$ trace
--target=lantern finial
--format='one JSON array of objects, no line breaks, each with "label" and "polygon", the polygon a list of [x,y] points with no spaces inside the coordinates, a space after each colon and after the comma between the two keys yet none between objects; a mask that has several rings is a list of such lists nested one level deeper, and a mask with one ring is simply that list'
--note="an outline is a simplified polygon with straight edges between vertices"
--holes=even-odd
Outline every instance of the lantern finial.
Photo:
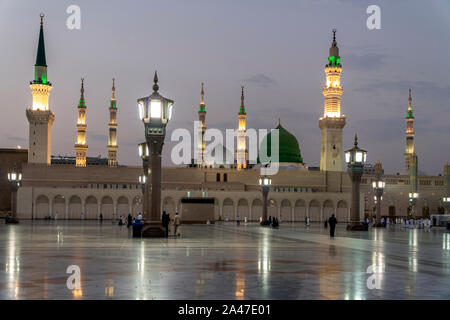
[{"label": "lantern finial", "polygon": [[357,135],[355,132],[354,145],[356,148],[358,145],[358,140]]},{"label": "lantern finial", "polygon": [[157,71],[155,71],[154,78],[154,83],[153,88],[154,92],[158,92],[159,88],[158,81]]}]

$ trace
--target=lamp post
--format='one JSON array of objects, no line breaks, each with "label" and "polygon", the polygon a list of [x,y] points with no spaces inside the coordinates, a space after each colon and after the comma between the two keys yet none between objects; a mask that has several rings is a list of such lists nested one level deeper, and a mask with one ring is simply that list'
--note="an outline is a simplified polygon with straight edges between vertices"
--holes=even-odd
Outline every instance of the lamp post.
[{"label": "lamp post", "polygon": [[409,202],[411,206],[411,209],[409,214],[409,218],[411,218],[416,215],[416,208],[417,200],[419,197],[419,193],[415,192],[410,192],[409,195]]},{"label": "lamp post", "polygon": [[445,209],[445,214],[450,214],[450,197],[443,197],[442,199],[441,197],[441,202]]},{"label": "lamp post", "polygon": [[143,170],[142,174],[138,177],[138,180],[141,185],[142,188],[143,198],[142,204],[143,208],[142,216],[144,217],[148,216],[148,212],[149,208],[148,205],[149,193],[149,189],[147,183],[149,179],[149,149],[146,142],[138,144],[138,148],[139,156],[141,157],[143,165]]},{"label": "lamp post", "polygon": [[268,194],[270,190],[271,181],[272,179],[264,175],[259,179],[259,183],[263,197],[263,211],[261,225],[265,225],[267,218],[268,197]]},{"label": "lamp post", "polygon": [[[166,131],[167,124],[171,118],[174,101],[161,96],[158,91],[159,89],[157,73],[155,71],[154,79],[153,92],[150,96],[138,99],[138,103],[139,115],[144,124],[146,141],[147,147],[149,151],[149,158],[151,174],[151,199],[147,203],[146,215],[144,219],[145,222],[142,233],[142,237],[162,237],[165,235],[160,226],[161,186],[161,157]],[[150,179],[146,179],[146,188],[147,190]],[[144,165],[144,173],[145,171],[145,163]]]},{"label": "lamp post", "polygon": [[347,230],[362,231],[364,230],[364,226],[360,222],[360,184],[362,175],[364,170],[364,166],[366,159],[367,152],[359,148],[358,145],[357,135],[355,133],[354,148],[345,151],[345,159],[348,166],[348,172],[350,176],[352,183],[352,198],[351,213],[350,222],[347,226]]},{"label": "lamp post", "polygon": [[19,223],[19,222],[16,216],[17,212],[17,191],[20,186],[22,178],[22,174],[18,168],[16,164],[8,173],[8,179],[11,190],[11,209],[12,213],[10,218],[5,220],[6,223],[11,224],[15,224]]},{"label": "lamp post", "polygon": [[385,225],[381,223],[381,204],[382,196],[384,191],[385,183],[382,179],[383,171],[382,166],[380,161],[377,161],[377,162],[375,166],[375,179],[372,183],[373,188],[375,193],[376,201],[376,220],[375,227],[384,227]]}]

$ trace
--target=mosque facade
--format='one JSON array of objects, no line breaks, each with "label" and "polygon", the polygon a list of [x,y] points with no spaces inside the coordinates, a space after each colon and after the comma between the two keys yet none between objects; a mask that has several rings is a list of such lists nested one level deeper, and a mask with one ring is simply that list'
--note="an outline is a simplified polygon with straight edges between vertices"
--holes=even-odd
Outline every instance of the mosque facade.
[{"label": "mosque facade", "polygon": [[[102,214],[103,219],[114,219],[130,213],[135,216],[142,211],[143,190],[137,179],[142,173],[142,167],[122,166],[117,163],[119,148],[117,143],[119,106],[116,101],[116,91],[114,79],[109,109],[108,141],[104,141],[109,155],[107,161],[93,165],[89,163],[87,139],[89,135],[86,122],[88,108],[84,98],[84,80],[82,80],[80,100],[78,106],[77,137],[75,144],[75,162],[53,162],[51,154],[51,129],[56,116],[50,109],[49,98],[52,85],[47,78],[47,66],[45,51],[43,17],[41,17],[38,47],[34,79],[30,83],[33,104],[25,111],[29,124],[29,138],[28,161],[22,165],[23,184],[18,191],[18,203],[17,214],[19,219],[43,219],[48,216],[58,219],[76,220],[80,219],[95,220]],[[343,130],[347,121],[341,109],[341,97],[344,91],[341,83],[342,63],[334,29],[333,39],[325,69],[326,83],[322,90],[324,98],[324,111],[318,122],[321,132],[320,169],[309,167],[304,163],[298,140],[279,122],[277,127],[279,134],[279,172],[272,176],[272,185],[269,194],[268,215],[278,217],[280,221],[304,221],[307,216],[318,223],[335,213],[339,222],[349,221],[351,198],[351,182],[347,172],[343,170]],[[262,215],[263,198],[258,183],[260,175],[258,165],[249,165],[246,131],[247,112],[244,97],[244,87],[241,92],[241,104],[237,111],[238,121],[237,148],[233,151],[237,160],[235,165],[219,166],[205,162],[206,106],[204,88],[202,83],[200,108],[197,115],[200,122],[198,147],[196,151],[198,163],[192,166],[162,168],[162,209],[172,215],[176,212],[182,212],[183,199],[205,197],[215,199],[215,220],[234,220],[238,215],[241,220],[258,221]],[[414,116],[410,91],[406,122],[405,174],[384,174],[386,185],[382,203],[382,215],[393,217],[420,216],[445,213],[440,198],[450,196],[450,171],[448,163],[444,166],[443,176],[418,176],[418,158],[414,151]],[[375,215],[372,182],[376,178],[368,166],[361,183],[361,218]],[[418,192],[420,196],[414,210],[408,201],[409,192]],[[264,138],[261,147],[271,148],[272,132]]]}]

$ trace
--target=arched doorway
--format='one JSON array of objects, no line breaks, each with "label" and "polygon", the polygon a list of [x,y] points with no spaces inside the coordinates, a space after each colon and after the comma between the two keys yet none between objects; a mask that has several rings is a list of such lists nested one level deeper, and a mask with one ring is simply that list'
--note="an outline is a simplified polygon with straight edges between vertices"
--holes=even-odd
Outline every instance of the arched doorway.
[{"label": "arched doorway", "polygon": [[114,214],[114,205],[112,197],[108,196],[104,196],[101,201],[101,207],[100,212],[102,213],[103,219],[107,219],[107,220],[111,219],[115,219]]},{"label": "arched doorway", "polygon": [[53,207],[52,214],[55,219],[65,219],[66,217],[66,207],[65,200],[64,196],[58,195],[53,199]]},{"label": "arched doorway", "polygon": [[98,219],[98,204],[97,199],[93,196],[88,196],[86,199],[85,206],[85,210],[86,210],[84,218],[88,220],[93,220]]},{"label": "arched doorway", "polygon": [[283,199],[281,203],[280,214],[280,218],[279,216],[280,221],[292,221],[292,210],[290,201],[286,199]]},{"label": "arched doorway", "polygon": [[428,206],[424,206],[422,209],[422,217],[425,218],[429,218],[430,216],[430,211]]},{"label": "arched doorway", "polygon": [[262,217],[263,209],[263,202],[259,199],[254,199],[252,203],[252,207],[251,211],[252,213],[251,217],[252,221],[257,221],[259,222]]},{"label": "arched doorway", "polygon": [[233,220],[234,218],[234,203],[232,199],[228,198],[226,198],[223,202],[223,210],[222,208],[223,219],[226,221],[228,217],[228,220]]},{"label": "arched doorway", "polygon": [[80,197],[78,196],[72,196],[69,201],[69,219],[81,219],[82,206],[82,202]]},{"label": "arched doorway", "polygon": [[339,223],[340,222],[348,222],[349,220],[349,212],[347,202],[344,200],[340,200],[337,205],[337,208],[336,217]]},{"label": "arched doorway", "polygon": [[169,213],[172,218],[175,214],[176,209],[174,200],[170,197],[166,197],[163,202],[163,211],[167,211],[166,212],[168,215]]},{"label": "arched doorway", "polygon": [[294,221],[297,222],[303,222],[305,221],[306,213],[306,204],[304,200],[302,199],[300,199],[295,202],[294,215]]},{"label": "arched doorway", "polygon": [[135,217],[139,215],[139,214],[143,214],[143,200],[141,196],[135,196],[132,203],[132,216]]},{"label": "arched doorway", "polygon": [[332,201],[330,200],[326,200],[323,205],[323,220],[327,220],[334,214],[335,214],[334,206]]},{"label": "arched doorway", "polygon": [[310,221],[315,222],[321,221],[320,220],[320,206],[319,201],[318,201],[315,199],[310,201],[309,209],[309,213]]},{"label": "arched doorway", "polygon": [[245,199],[241,199],[238,201],[238,205],[237,212],[241,220],[241,221],[245,221],[245,219],[246,217],[248,221],[250,219],[249,212],[249,208],[248,201]]},{"label": "arched doorway", "polygon": [[279,218],[278,215],[278,208],[277,203],[274,199],[270,199],[269,201],[268,199],[268,216],[272,217],[273,218],[275,217]]},{"label": "arched doorway", "polygon": [[42,219],[46,217],[50,216],[50,211],[49,200],[47,196],[41,195],[36,199],[36,219]]},{"label": "arched doorway", "polygon": [[122,196],[118,198],[117,205],[117,212],[118,216],[123,216],[127,217],[130,212],[129,211],[129,202],[127,198],[123,196]]}]

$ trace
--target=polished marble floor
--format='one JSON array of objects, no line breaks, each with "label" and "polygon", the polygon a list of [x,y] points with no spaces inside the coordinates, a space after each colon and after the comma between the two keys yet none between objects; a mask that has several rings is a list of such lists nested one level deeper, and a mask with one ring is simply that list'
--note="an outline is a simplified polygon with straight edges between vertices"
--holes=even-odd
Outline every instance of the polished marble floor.
[{"label": "polished marble floor", "polygon": [[[0,225],[0,299],[450,299],[450,233],[443,229],[404,229],[399,226],[390,226],[387,230],[372,229],[368,232],[347,232],[344,225],[338,227],[336,237],[332,240],[320,224],[307,228],[302,224],[282,224],[279,229],[262,228],[254,224],[227,224],[182,226],[182,237],[163,239],[133,239],[129,229],[107,222],[35,222],[24,222],[18,225]],[[81,288],[70,290],[65,283],[70,275],[66,271],[71,264],[80,267]],[[375,265],[376,274],[366,272]]]}]

